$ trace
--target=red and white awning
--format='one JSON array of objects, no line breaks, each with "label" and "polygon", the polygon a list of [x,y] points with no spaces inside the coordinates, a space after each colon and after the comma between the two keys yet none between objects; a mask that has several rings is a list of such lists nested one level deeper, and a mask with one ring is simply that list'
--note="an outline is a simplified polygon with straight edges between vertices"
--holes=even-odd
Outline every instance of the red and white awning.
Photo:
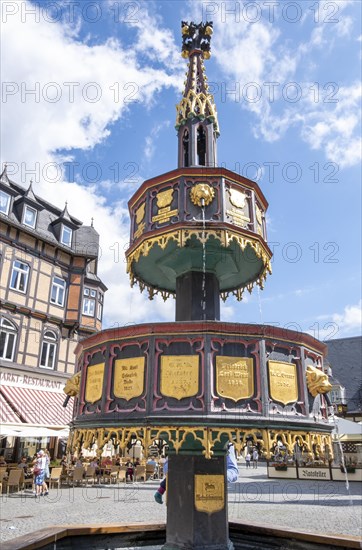
[{"label": "red and white awning", "polygon": [[[2,386],[0,388],[1,403],[4,402],[9,409],[3,409],[6,418],[2,422],[10,423],[19,422],[35,424],[51,427],[65,427],[72,419],[72,406],[70,402],[66,408],[63,407],[63,403],[66,397],[64,393],[41,390],[12,386]],[[10,410],[16,419],[9,420]],[[17,416],[13,411],[17,411]]]}]

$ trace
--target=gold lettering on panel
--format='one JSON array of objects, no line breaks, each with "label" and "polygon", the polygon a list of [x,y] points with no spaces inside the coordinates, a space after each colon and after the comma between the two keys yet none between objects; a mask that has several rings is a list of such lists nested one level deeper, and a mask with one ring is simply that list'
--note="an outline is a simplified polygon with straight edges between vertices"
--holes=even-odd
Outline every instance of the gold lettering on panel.
[{"label": "gold lettering on panel", "polygon": [[223,510],[225,505],[225,483],[223,475],[202,475],[196,474],[195,476],[194,495],[195,509],[200,512],[204,512],[211,514]]},{"label": "gold lettering on panel", "polygon": [[298,392],[297,369],[296,364],[278,361],[268,360],[269,374],[270,396],[273,400],[278,401],[285,405],[298,401]]},{"label": "gold lettering on panel", "polygon": [[250,398],[254,393],[254,383],[253,362],[253,358],[245,358],[226,356],[216,356],[216,389],[219,396],[232,399],[236,402],[240,399]]},{"label": "gold lettering on panel", "polygon": [[115,396],[121,398],[128,400],[142,395],[144,388],[144,383],[145,361],[144,357],[139,357],[135,358],[119,359],[115,360],[114,375],[114,384],[113,391]]},{"label": "gold lettering on panel", "polygon": [[87,374],[85,394],[85,399],[87,402],[94,403],[102,398],[102,394],[103,386],[104,370],[105,366],[103,362],[95,365],[89,366],[87,370]]},{"label": "gold lettering on panel", "polygon": [[198,393],[199,385],[199,360],[198,356],[193,356],[189,355],[183,356],[167,356],[163,355],[161,359],[160,390],[161,394],[165,396],[172,397],[178,400],[196,395]]}]

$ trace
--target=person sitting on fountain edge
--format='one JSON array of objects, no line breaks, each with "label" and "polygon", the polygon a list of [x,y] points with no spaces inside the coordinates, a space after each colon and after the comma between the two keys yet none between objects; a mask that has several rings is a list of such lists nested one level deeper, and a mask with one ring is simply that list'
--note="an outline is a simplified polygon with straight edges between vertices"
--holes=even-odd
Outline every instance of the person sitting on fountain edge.
[{"label": "person sitting on fountain edge", "polygon": [[[230,441],[227,445],[228,452],[226,457],[227,463],[227,482],[236,482],[239,474],[235,451],[233,444]],[[154,496],[155,501],[160,504],[163,504],[163,500],[162,496],[166,491],[166,478],[166,477],[162,480],[158,489],[155,493]],[[167,475],[168,467],[168,457],[167,457],[163,467],[163,472],[165,476]]]}]

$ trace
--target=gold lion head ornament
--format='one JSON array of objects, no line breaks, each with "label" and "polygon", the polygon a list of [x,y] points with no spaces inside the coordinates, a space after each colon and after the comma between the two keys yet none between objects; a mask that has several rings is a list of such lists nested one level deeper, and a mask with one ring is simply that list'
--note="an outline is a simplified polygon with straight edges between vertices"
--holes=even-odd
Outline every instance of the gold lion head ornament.
[{"label": "gold lion head ornament", "polygon": [[327,393],[332,390],[332,386],[329,381],[328,376],[319,369],[315,367],[308,365],[306,372],[307,386],[310,393],[315,398],[319,394],[323,394]]},{"label": "gold lion head ornament", "polygon": [[206,206],[211,203],[215,195],[215,191],[213,187],[206,183],[200,183],[193,186],[190,191],[190,197],[193,204],[199,206]]},{"label": "gold lion head ornament", "polygon": [[70,397],[75,397],[79,395],[80,385],[80,378],[81,374],[82,373],[78,372],[68,379],[63,390],[65,394],[66,394]]}]

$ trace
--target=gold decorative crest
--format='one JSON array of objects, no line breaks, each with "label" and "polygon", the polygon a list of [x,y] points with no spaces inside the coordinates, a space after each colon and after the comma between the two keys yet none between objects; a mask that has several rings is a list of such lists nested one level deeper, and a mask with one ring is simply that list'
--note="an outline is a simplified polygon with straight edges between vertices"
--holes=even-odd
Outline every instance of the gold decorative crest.
[{"label": "gold decorative crest", "polygon": [[322,394],[327,393],[332,390],[332,386],[330,382],[329,383],[328,375],[324,373],[319,369],[310,365],[308,365],[306,370],[306,374],[308,390],[313,397],[317,397],[317,394]]},{"label": "gold decorative crest", "polygon": [[114,384],[113,391],[115,396],[121,398],[128,400],[142,395],[144,388],[144,383],[145,361],[144,357],[139,357],[135,358],[119,359],[115,360],[114,373]]},{"label": "gold decorative crest", "polygon": [[164,208],[170,205],[172,201],[173,195],[174,190],[171,188],[164,191],[160,192],[157,193],[157,205],[159,209]]},{"label": "gold decorative crest", "polygon": [[95,365],[89,366],[87,370],[87,375],[85,393],[85,399],[87,402],[94,403],[100,400],[102,396],[103,386],[104,372],[105,364],[101,363]]},{"label": "gold decorative crest", "polygon": [[210,514],[223,510],[225,505],[225,483],[223,475],[202,475],[196,474],[194,477],[194,497],[195,509],[200,512],[204,512]]},{"label": "gold decorative crest", "polygon": [[183,356],[168,356],[162,355],[161,360],[160,389],[161,394],[165,396],[172,397],[178,400],[196,395],[198,393],[199,385],[199,360],[198,356],[193,356],[189,355]]},{"label": "gold decorative crest", "polygon": [[231,205],[232,203],[236,208],[240,208],[240,209],[244,208],[246,199],[246,194],[234,188],[230,188],[229,191]]},{"label": "gold decorative crest", "polygon": [[274,361],[268,360],[269,373],[270,397],[274,400],[280,402],[285,405],[298,401],[298,392],[297,369],[296,364],[278,361]]},{"label": "gold decorative crest", "polygon": [[256,217],[258,224],[262,225],[262,220],[263,222],[262,215],[262,210],[256,205],[255,211],[256,213]]},{"label": "gold decorative crest", "polygon": [[247,358],[220,356],[216,356],[216,389],[219,396],[231,399],[236,402],[241,399],[251,398],[254,393],[254,383],[253,362],[253,358]]},{"label": "gold decorative crest", "polygon": [[135,215],[136,221],[137,224],[139,225],[142,221],[144,219],[145,213],[145,208],[146,204],[147,203],[143,202],[136,211]]},{"label": "gold decorative crest", "polygon": [[215,195],[215,191],[213,187],[206,183],[200,183],[193,186],[190,191],[190,197],[193,204],[200,207],[209,205],[212,201]]}]

